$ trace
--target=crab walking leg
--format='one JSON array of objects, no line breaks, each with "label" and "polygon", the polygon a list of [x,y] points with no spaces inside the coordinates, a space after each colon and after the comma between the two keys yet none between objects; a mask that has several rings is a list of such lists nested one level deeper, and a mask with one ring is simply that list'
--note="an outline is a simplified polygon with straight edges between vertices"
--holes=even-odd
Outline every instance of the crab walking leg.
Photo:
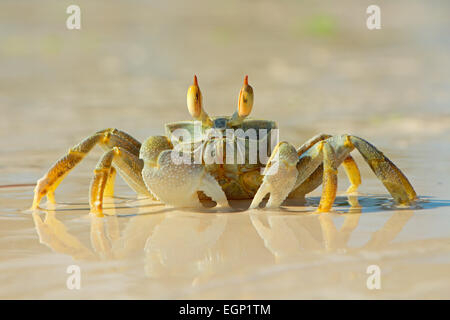
[{"label": "crab walking leg", "polygon": [[[306,195],[314,190],[322,184],[323,166],[317,162],[312,162],[312,166],[307,165],[307,170],[305,170],[305,161],[310,163],[310,157],[302,157],[301,161],[297,165],[297,169],[304,174],[300,174],[293,190],[289,195],[289,198],[294,199],[300,199],[304,200]],[[331,137],[331,135],[322,133],[313,137],[300,146],[297,150],[298,156],[300,157],[309,150],[317,143],[325,140]],[[314,171],[312,168],[318,164]]]},{"label": "crab walking leg", "polygon": [[417,200],[417,195],[414,189],[406,177],[397,166],[393,163],[374,146],[365,140],[355,136],[346,136],[345,139],[344,145],[349,148],[356,148],[361,154],[373,171],[393,197],[396,203],[408,205]]},{"label": "crab walking leg", "polygon": [[[351,158],[350,154],[355,148],[360,152],[375,174],[382,182],[398,204],[410,204],[417,199],[417,195],[414,189],[406,177],[397,166],[393,163],[374,146],[365,140],[355,136],[345,135],[340,135],[327,138],[326,141],[331,145],[333,150],[335,150],[337,159],[336,167],[342,164],[350,181],[351,185],[347,191],[349,193],[356,192],[357,188],[361,183],[361,178],[360,173],[355,161]],[[291,193],[290,197],[300,198],[310,191],[314,190],[318,185],[320,174],[313,159],[318,158],[313,153],[317,150],[310,145],[315,141],[320,140],[328,135],[320,135],[315,137],[298,149],[302,152],[299,156],[299,163],[296,165],[300,172],[293,192]]]},{"label": "crab walking leg", "polygon": [[[348,160],[349,153],[356,148],[358,150],[377,176],[383,183],[396,202],[400,204],[409,204],[417,198],[415,191],[403,173],[386,157],[381,152],[368,142],[358,137],[346,135],[332,136],[325,141],[315,144],[319,147],[314,147],[310,149],[301,156],[298,167],[301,163],[303,158],[308,158],[315,150],[320,148],[320,144],[324,143],[324,150],[323,157],[324,163],[323,192],[318,211],[323,212],[328,211],[332,206],[335,196],[335,188],[337,185],[334,171],[342,162],[350,172],[349,178],[353,185],[360,183],[359,175],[356,171],[356,167],[351,160]],[[335,158],[329,164],[327,169],[327,160],[330,156]],[[334,156],[328,149],[327,144],[334,152]],[[310,159],[314,159],[313,155]],[[347,163],[344,162],[347,158]]]},{"label": "crab walking leg", "polygon": [[119,147],[114,147],[113,149],[106,152],[99,161],[94,171],[94,176],[91,183],[90,190],[90,202],[91,212],[102,215],[103,199],[106,190],[107,194],[111,196],[114,172],[112,166],[113,162],[119,168],[124,178],[134,190],[141,194],[149,194],[144,184],[141,173],[143,166],[143,162],[138,157],[124,149]]},{"label": "crab walking leg", "polygon": [[[344,167],[347,176],[351,184],[346,193],[352,193],[357,192],[357,188],[361,183],[361,179],[360,172],[356,163],[352,157],[349,155],[345,159],[342,164]],[[297,151],[300,156],[312,147],[318,142],[326,140],[332,137],[331,135],[322,133],[315,136],[303,144]],[[308,178],[305,182],[308,181],[309,183],[305,186],[304,186],[299,190],[307,190],[307,186],[309,187],[318,186],[314,179],[315,176],[318,176],[320,171],[317,169],[312,176]],[[321,178],[316,180],[321,182]],[[311,191],[315,189],[314,187]]]},{"label": "crab walking leg", "polygon": [[[96,213],[98,216],[102,216],[103,197],[107,182],[110,175],[110,170],[112,165],[112,161],[116,153],[116,150],[112,150],[107,152],[102,156],[97,165],[94,171],[94,176],[91,182],[90,189],[90,202],[89,200],[91,211],[92,213]],[[119,150],[117,150],[117,154],[119,154]]]},{"label": "crab walking leg", "polygon": [[116,169],[113,167],[111,167],[110,170],[105,187],[104,194],[105,197],[113,197],[114,195],[114,190],[116,174]]},{"label": "crab walking leg", "polygon": [[124,132],[116,129],[104,129],[106,130],[99,131],[93,135],[88,137],[72,148],[49,169],[45,176],[38,180],[34,192],[34,197],[32,209],[36,209],[43,197],[47,196],[48,200],[52,203],[54,203],[54,191],[71,170],[91,151],[94,146],[98,144],[104,149],[108,150],[115,146],[118,146],[126,149],[137,156],[139,154],[140,144],[139,142]]},{"label": "crab walking leg", "polygon": [[[305,195],[316,189],[322,182],[323,169],[320,164],[312,173],[309,169],[307,172],[311,174],[300,184],[298,180],[294,189],[290,194],[288,198],[304,199]],[[360,173],[356,163],[350,155],[342,162],[351,185],[347,191],[349,193],[356,192],[358,187],[361,183]],[[322,133],[317,135],[310,139],[297,149],[298,155],[300,157],[309,150],[317,143],[328,139],[332,137],[331,135]],[[298,167],[300,171],[304,171],[304,165],[299,163]],[[302,179],[304,175],[300,175],[299,178]]]},{"label": "crab walking leg", "polygon": [[130,152],[135,155],[138,156],[141,145],[141,143],[133,137],[127,133],[123,131],[114,128],[110,128],[108,129],[102,130],[97,133],[102,133],[110,137],[110,143],[107,143],[107,145],[111,146],[111,141],[112,143],[116,142],[117,143],[113,145],[118,147],[117,142],[122,145],[119,147],[125,148]]},{"label": "crab walking leg", "polygon": [[299,173],[296,166],[298,161],[298,157],[297,152],[293,146],[286,142],[280,142],[274,150],[263,173],[264,176],[262,184],[255,195],[249,209],[257,208],[260,203],[267,194],[270,193],[269,201],[265,207],[272,208],[279,207],[286,198],[294,186],[297,180],[297,177]]},{"label": "crab walking leg", "polygon": [[314,147],[310,147],[306,150],[299,156],[298,161],[296,167],[298,171],[298,177],[290,196],[292,198],[304,198],[306,194],[314,190],[323,183],[323,178],[323,147],[323,140],[315,144]]},{"label": "crab walking leg", "polygon": [[220,206],[228,206],[226,196],[218,183],[206,170],[203,164],[187,163],[182,161],[178,162],[176,156],[180,154],[177,150],[173,150],[173,145],[166,136],[154,136],[147,139],[141,148],[140,157],[144,162],[144,167],[142,172],[143,178],[147,187],[155,197],[167,205],[177,207],[202,207],[196,191],[202,191],[209,195]]},{"label": "crab walking leg", "polygon": [[[359,151],[372,170],[385,186],[394,199],[396,203],[409,205],[418,198],[412,186],[406,177],[395,164],[394,164],[375,147],[365,140],[355,136],[345,135],[340,135],[338,136],[334,136],[326,140],[332,147],[336,154],[338,160],[337,166],[346,159],[355,148]],[[353,183],[358,182],[357,174],[353,172],[351,180]],[[356,169],[351,168],[352,171]]]},{"label": "crab walking leg", "polygon": [[317,212],[327,212],[331,209],[333,204],[336,197],[337,189],[337,179],[336,156],[334,151],[328,142],[321,142],[318,146],[319,148],[323,148],[323,182],[321,199],[318,207]]},{"label": "crab walking leg", "polygon": [[32,209],[36,209],[44,196],[46,196],[50,202],[54,203],[54,191],[60,183],[67,175],[84,157],[98,142],[101,136],[96,134],[87,138],[77,145],[69,150],[69,152],[55,163],[49,170],[46,175],[39,180],[38,181],[34,190],[34,197]]},{"label": "crab walking leg", "polygon": [[306,193],[307,194],[311,192],[321,185],[323,180],[323,166],[321,163],[314,172],[305,180],[299,185],[292,190],[288,197],[288,198],[293,199],[305,200]]},{"label": "crab walking leg", "polygon": [[[289,199],[304,199],[306,195],[314,190],[322,184],[323,180],[323,164],[321,164],[312,174],[292,191],[289,195]],[[361,183],[361,179],[359,170],[354,159],[349,155],[342,164],[343,165],[351,185],[346,192],[349,193],[356,193],[358,187]]]},{"label": "crab walking leg", "polygon": [[313,137],[307,141],[301,146],[297,149],[297,152],[299,156],[300,156],[307,151],[312,147],[318,142],[325,140],[333,136],[330,135],[321,133]]},{"label": "crab walking leg", "polygon": [[344,168],[349,181],[350,181],[351,185],[349,187],[346,191],[348,193],[355,193],[361,183],[361,177],[359,169],[355,161],[351,155],[348,155],[344,160],[342,164]]}]

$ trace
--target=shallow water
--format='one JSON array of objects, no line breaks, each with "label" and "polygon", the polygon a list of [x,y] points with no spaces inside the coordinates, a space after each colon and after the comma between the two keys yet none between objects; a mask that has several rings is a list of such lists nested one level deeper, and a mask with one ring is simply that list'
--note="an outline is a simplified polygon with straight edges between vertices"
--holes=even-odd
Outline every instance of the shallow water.
[{"label": "shallow water", "polygon": [[[365,27],[365,2],[347,0],[343,8],[326,1],[282,2],[229,1],[212,5],[205,1],[157,3],[135,1],[97,2],[79,1],[83,16],[82,31],[67,31],[64,26],[65,6],[57,1],[26,2],[2,1],[0,8],[0,288],[0,298],[390,298],[450,298],[450,107],[450,72],[448,31],[450,5],[444,1],[381,1],[383,29],[369,32]],[[89,134],[106,127],[118,127],[142,141],[149,135],[162,134],[164,123],[188,119],[184,94],[195,72],[198,76],[209,114],[232,114],[244,74],[248,74],[256,96],[253,117],[277,120],[282,138],[298,145],[320,132],[356,134],[372,142],[405,172],[421,198],[417,208],[392,209],[389,195],[358,154],[354,155],[363,175],[359,198],[361,209],[350,208],[344,191],[348,185],[344,172],[339,172],[339,195],[332,214],[313,214],[319,202],[320,188],[311,194],[306,205],[288,203],[279,210],[244,210],[249,203],[235,202],[235,211],[223,213],[211,208],[196,212],[174,210],[150,201],[139,200],[120,179],[104,220],[88,215],[88,184],[101,150],[94,150],[67,178],[56,191],[57,206],[31,213],[32,185],[67,149]],[[82,276],[81,290],[67,290],[67,266],[80,265]],[[380,266],[382,290],[367,290],[367,266]]]}]

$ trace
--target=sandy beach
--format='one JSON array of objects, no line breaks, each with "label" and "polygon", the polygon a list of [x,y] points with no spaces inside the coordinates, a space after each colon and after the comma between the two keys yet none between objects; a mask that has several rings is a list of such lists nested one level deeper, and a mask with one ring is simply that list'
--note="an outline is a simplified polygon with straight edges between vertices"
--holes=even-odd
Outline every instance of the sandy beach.
[{"label": "sandy beach", "polygon": [[[331,299],[450,299],[450,42],[448,38],[450,3],[443,1],[379,1],[382,12],[382,29],[366,29],[366,1],[345,1],[345,7],[329,1],[279,2],[229,1],[212,4],[207,0],[159,2],[123,1],[77,1],[82,11],[82,30],[67,30],[65,24],[67,4],[60,1],[20,2],[5,0],[0,5],[0,299]],[[243,77],[247,74],[256,96],[251,117],[277,121],[281,139],[298,146],[318,133],[358,135],[370,141],[404,171],[421,199],[414,208],[393,208],[390,195],[357,152],[352,153],[363,175],[358,197],[360,208],[351,208],[345,191],[349,185],[343,170],[339,170],[338,195],[332,213],[315,214],[322,189],[312,192],[304,205],[287,202],[278,210],[246,210],[249,201],[233,202],[229,212],[218,212],[213,208],[197,211],[172,209],[154,201],[139,198],[119,177],[114,199],[107,199],[105,219],[89,215],[89,185],[93,170],[103,151],[97,147],[73,170],[56,191],[57,205],[42,204],[42,210],[31,211],[34,184],[66,150],[100,129],[113,127],[126,131],[142,142],[149,136],[164,134],[164,123],[190,119],[186,104],[186,91],[195,73],[199,78],[206,108],[211,115],[231,115],[235,110]],[[77,265],[82,272],[81,290],[67,289],[68,266]],[[367,283],[369,265],[381,269],[381,289],[369,290]]]}]

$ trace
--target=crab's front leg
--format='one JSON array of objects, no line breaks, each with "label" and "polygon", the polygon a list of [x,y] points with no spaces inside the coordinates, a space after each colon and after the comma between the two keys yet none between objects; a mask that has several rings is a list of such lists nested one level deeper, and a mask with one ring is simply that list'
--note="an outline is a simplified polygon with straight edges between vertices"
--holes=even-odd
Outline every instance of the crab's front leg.
[{"label": "crab's front leg", "polygon": [[141,147],[140,157],[144,162],[144,167],[142,173],[145,183],[154,196],[167,205],[177,207],[197,207],[201,206],[197,192],[202,191],[221,207],[228,207],[228,202],[225,194],[218,183],[206,170],[202,164],[190,163],[178,163],[173,155],[176,151],[168,138],[164,136],[154,136],[147,139]]}]

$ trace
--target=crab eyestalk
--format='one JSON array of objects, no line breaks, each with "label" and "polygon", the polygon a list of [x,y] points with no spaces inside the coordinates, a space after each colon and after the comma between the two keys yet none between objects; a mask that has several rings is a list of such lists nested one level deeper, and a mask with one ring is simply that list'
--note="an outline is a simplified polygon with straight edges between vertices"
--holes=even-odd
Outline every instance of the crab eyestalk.
[{"label": "crab eyestalk", "polygon": [[197,120],[202,122],[202,125],[208,127],[212,127],[213,123],[211,119],[208,115],[204,110],[202,104],[202,95],[200,89],[198,85],[197,77],[194,75],[193,85],[190,86],[187,93],[187,104],[189,112],[193,118]]},{"label": "crab eyestalk", "polygon": [[234,126],[241,124],[244,120],[251,112],[253,105],[254,97],[253,93],[253,89],[248,83],[248,76],[246,75],[244,79],[244,83],[240,91],[238,102],[238,109],[232,116],[229,122],[229,125]]}]

